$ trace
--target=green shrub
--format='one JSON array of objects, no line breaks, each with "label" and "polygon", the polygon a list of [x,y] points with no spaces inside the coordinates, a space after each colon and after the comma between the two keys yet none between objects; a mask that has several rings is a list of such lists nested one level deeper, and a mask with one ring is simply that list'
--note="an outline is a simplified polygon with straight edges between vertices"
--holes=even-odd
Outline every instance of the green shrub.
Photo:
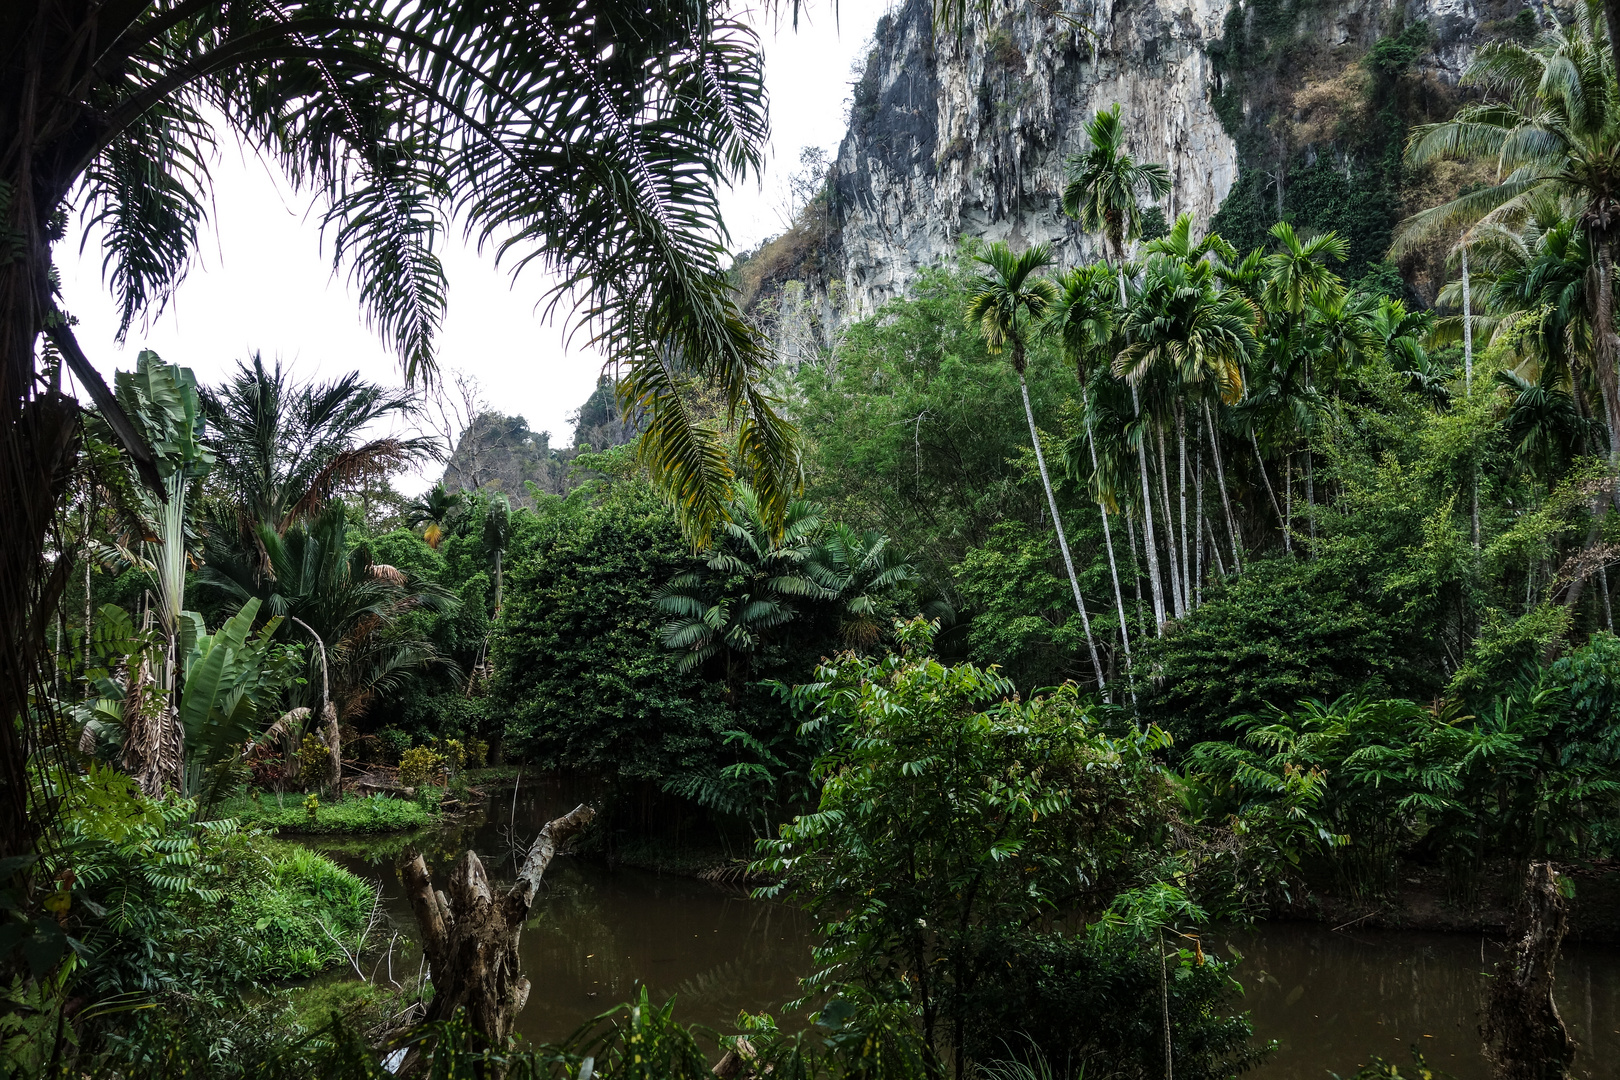
[{"label": "green shrub", "polygon": [[704,768],[726,754],[726,732],[750,726],[701,673],[681,671],[681,656],[664,646],[659,633],[666,620],[651,600],[658,585],[698,565],[670,510],[648,485],[622,480],[592,504],[579,495],[556,507],[532,553],[509,573],[506,603],[492,649],[496,675],[490,699],[507,718],[507,736],[525,753],[562,767],[589,768],[626,780],[662,780],[686,770]]},{"label": "green shrub", "polygon": [[231,896],[223,929],[237,940],[253,943],[243,954],[243,977],[256,980],[309,976],[345,959],[340,943],[353,949],[370,914],[375,898],[373,886],[318,853],[293,845],[279,845],[266,850],[275,857],[266,879]]},{"label": "green shrub", "polygon": [[1395,626],[1365,599],[1365,591],[1342,567],[1324,559],[1304,561],[1280,557],[1254,561],[1241,577],[1206,591],[1205,604],[1171,628],[1164,638],[1144,640],[1137,663],[1151,665],[1152,682],[1141,703],[1143,713],[1172,731],[1181,746],[1220,735],[1230,717],[1263,711],[1268,705],[1286,709],[1302,699],[1356,693],[1378,694],[1407,681],[1397,676],[1403,665]]},{"label": "green shrub", "polygon": [[[980,1063],[1009,1057],[1033,1064],[1040,1055],[1060,1078],[1102,1075],[1146,1079],[1164,1075],[1164,1031],[1160,989],[1161,967],[1151,945],[1056,935],[1031,934],[986,940],[978,949],[974,965],[985,974],[956,1003],[970,1020],[966,1027],[967,1055]],[[1256,1065],[1267,1049],[1254,1044],[1247,1015],[1234,1013],[1241,987],[1231,977],[1232,965],[1194,949],[1179,949],[1170,961],[1167,986],[1173,1036],[1173,1073],[1180,1080],[1225,1080]]]},{"label": "green shrub", "polygon": [[[1023,936],[1054,912],[1111,910],[1125,896],[1151,892],[1157,906],[1136,917],[1137,940],[1157,941],[1159,927],[1179,917],[1204,918],[1179,888],[1156,883],[1172,879],[1193,888],[1169,847],[1198,843],[1173,827],[1175,807],[1156,754],[1168,741],[1158,728],[1108,733],[1102,708],[1081,698],[1073,682],[1022,702],[1005,676],[967,665],[947,666],[926,655],[932,634],[920,620],[900,631],[907,653],[873,661],[847,655],[818,669],[816,684],[798,688],[794,695],[834,742],[815,770],[823,780],[818,808],[781,827],[780,839],[761,841],[759,869],[782,878],[762,895],[797,897],[816,919],[822,940],[812,952],[819,970],[804,981],[810,993],[853,984],[906,1003],[922,1021],[924,1046],[952,1043],[957,1075],[964,1075],[964,1055],[1005,1056],[995,1041],[1019,1031],[1104,1049],[1081,1034],[1100,1018],[1080,1012],[1059,1023],[1059,1035],[1035,1028],[1043,994],[1063,992],[1069,999],[1050,1003],[1051,1016],[1110,993],[1109,983],[1143,982],[1142,947],[1111,935],[1075,952],[1060,940]],[[1226,991],[1218,970],[1181,975],[1183,1016],[1197,1016],[1198,1041],[1189,1041],[1189,1076],[1225,1076],[1247,1063],[1247,1021],[1217,1014]],[[1110,1014],[1135,1023],[1117,1037],[1145,1062],[1163,1042],[1163,1028],[1152,1029],[1153,997]],[[1046,983],[1039,971],[1008,974],[1007,965],[1035,968],[1060,954],[1069,968]],[[1022,964],[1002,954],[1009,940],[1032,951]],[[992,1001],[1000,1001],[999,1027],[981,1024]]]},{"label": "green shrub", "polygon": [[429,747],[423,746],[408,749],[400,757],[399,776],[400,783],[407,787],[420,788],[439,770],[445,757]]}]

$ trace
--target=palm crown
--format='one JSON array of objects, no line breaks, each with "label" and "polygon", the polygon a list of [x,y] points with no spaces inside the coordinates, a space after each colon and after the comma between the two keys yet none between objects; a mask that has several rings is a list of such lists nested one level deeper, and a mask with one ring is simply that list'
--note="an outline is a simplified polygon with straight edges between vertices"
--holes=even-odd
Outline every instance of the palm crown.
[{"label": "palm crown", "polygon": [[966,310],[966,322],[978,325],[990,352],[997,355],[1010,343],[1014,368],[1021,374],[1025,368],[1024,349],[1027,334],[1036,327],[1059,298],[1059,290],[1051,280],[1037,274],[1052,263],[1050,248],[1040,244],[1016,255],[1005,243],[996,242],[975,258],[990,270],[977,280]]},{"label": "palm crown", "polygon": [[1086,126],[1089,148],[1068,162],[1070,180],[1062,195],[1063,211],[1080,221],[1087,230],[1105,235],[1117,258],[1124,258],[1124,244],[1141,236],[1140,192],[1144,191],[1154,200],[1164,197],[1172,189],[1168,170],[1161,164],[1139,164],[1125,150],[1126,137],[1117,102],[1108,110],[1099,110]]}]

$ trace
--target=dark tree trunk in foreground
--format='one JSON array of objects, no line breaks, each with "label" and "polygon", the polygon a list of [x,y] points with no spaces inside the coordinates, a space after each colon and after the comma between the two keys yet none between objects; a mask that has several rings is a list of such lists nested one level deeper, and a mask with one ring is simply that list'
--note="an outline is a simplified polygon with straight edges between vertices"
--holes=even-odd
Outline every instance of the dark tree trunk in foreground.
[{"label": "dark tree trunk in foreground", "polygon": [[494,894],[481,861],[473,851],[465,851],[451,869],[445,890],[436,890],[420,853],[400,866],[405,886],[420,931],[435,993],[425,1018],[429,1022],[444,1020],[463,1008],[470,1025],[494,1046],[504,1045],[529,994],[530,981],[522,975],[518,949],[521,932],[543,874],[564,841],[594,820],[594,809],[584,804],[545,825],[531,846],[515,883],[503,897]]},{"label": "dark tree trunk in foreground", "polygon": [[1483,1030],[1495,1080],[1559,1080],[1565,1076],[1574,1056],[1574,1045],[1558,1013],[1553,998],[1554,968],[1567,923],[1565,901],[1550,863],[1531,863],[1523,892],[1510,927],[1506,958],[1497,964]]}]

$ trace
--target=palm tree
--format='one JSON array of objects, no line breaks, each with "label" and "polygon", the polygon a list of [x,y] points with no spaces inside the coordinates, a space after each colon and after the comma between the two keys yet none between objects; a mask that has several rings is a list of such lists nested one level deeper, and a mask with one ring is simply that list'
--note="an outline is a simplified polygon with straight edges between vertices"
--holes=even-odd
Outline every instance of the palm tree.
[{"label": "palm tree", "polygon": [[[1112,285],[1106,267],[1094,264],[1088,267],[1076,267],[1062,274],[1056,280],[1059,294],[1048,323],[1058,333],[1066,358],[1074,364],[1082,393],[1082,405],[1085,415],[1085,438],[1091,466],[1091,485],[1101,485],[1101,470],[1093,428],[1090,397],[1087,391],[1089,357],[1111,339],[1120,313],[1111,301]],[[1133,666],[1128,624],[1109,517],[1108,504],[1099,486],[1097,500],[1103,526],[1120,627],[1121,642],[1128,674]],[[1071,477],[1077,473],[1071,465]]]},{"label": "palm tree", "polygon": [[725,659],[726,685],[731,692],[752,673],[755,657],[769,641],[770,632],[792,621],[798,614],[797,601],[826,598],[831,595],[805,571],[821,526],[821,507],[805,500],[790,501],[778,532],[773,528],[766,502],[747,484],[739,482],[704,568],[677,575],[654,595],[656,607],[671,617],[661,632],[666,647],[683,653],[680,669],[687,672],[718,656]]},{"label": "palm tree", "polygon": [[1180,445],[1182,552],[1182,610],[1190,610],[1194,598],[1187,540],[1185,399],[1189,394],[1202,403],[1211,389],[1222,404],[1231,405],[1244,395],[1244,367],[1255,351],[1260,315],[1250,300],[1236,290],[1221,290],[1213,265],[1202,259],[1189,263],[1178,256],[1154,253],[1145,265],[1142,282],[1124,316],[1123,331],[1128,344],[1115,361],[1115,372],[1136,387],[1153,374],[1175,415]]},{"label": "palm tree", "polygon": [[1464,73],[1464,82],[1482,87],[1485,100],[1462,107],[1451,121],[1417,127],[1409,138],[1405,159],[1414,166],[1449,157],[1493,162],[1497,169],[1497,183],[1406,219],[1397,231],[1392,253],[1398,255],[1434,235],[1452,235],[1480,224],[1518,224],[1531,215],[1536,201],[1552,197],[1571,205],[1593,255],[1591,321],[1595,375],[1600,389],[1610,438],[1611,463],[1620,467],[1620,347],[1615,336],[1615,263],[1620,254],[1620,97],[1615,90],[1620,62],[1620,4],[1608,3],[1608,41],[1604,40],[1604,9],[1597,0],[1576,4],[1574,25],[1546,30],[1528,45],[1506,40],[1481,47]]},{"label": "palm tree", "polygon": [[1138,194],[1145,190],[1153,201],[1162,198],[1172,190],[1168,169],[1162,164],[1138,163],[1125,151],[1126,137],[1118,102],[1109,109],[1099,110],[1086,126],[1088,148],[1067,162],[1069,179],[1062,196],[1063,211],[1103,238],[1117,262],[1123,264],[1126,243],[1140,237],[1142,213]]},{"label": "palm tree", "polygon": [[[1069,181],[1061,198],[1065,213],[1081,222],[1083,227],[1103,237],[1106,252],[1111,248],[1118,275],[1119,304],[1122,310],[1126,305],[1125,244],[1141,235],[1141,212],[1138,194],[1145,190],[1151,199],[1163,198],[1172,189],[1168,170],[1164,165],[1136,162],[1126,151],[1126,138],[1117,102],[1108,110],[1099,110],[1087,125],[1088,149],[1068,162]],[[1147,558],[1157,626],[1161,635],[1166,621],[1166,605],[1158,560],[1145,439],[1136,440]],[[1140,420],[1140,402],[1133,385],[1133,406]]]},{"label": "palm tree", "polygon": [[1004,242],[996,242],[974,259],[990,269],[977,279],[964,316],[969,325],[977,325],[991,354],[998,354],[1010,345],[1010,359],[1018,379],[1037,464],[1075,600],[1082,622],[1099,688],[1106,694],[1106,680],[1055,498],[1030,401],[1026,378],[1026,335],[1038,328],[1058,299],[1058,288],[1053,282],[1036,274],[1053,262],[1049,249],[1041,244],[1016,256]]},{"label": "palm tree", "polygon": [[104,263],[127,328],[137,316],[162,309],[191,265],[210,192],[210,153],[221,139],[236,139],[281,166],[295,187],[324,197],[324,228],[368,315],[411,378],[431,376],[448,289],[436,247],[453,224],[506,257],[514,271],[536,263],[553,273],[549,303],[574,311],[627,376],[619,385],[626,412],[645,407],[650,418],[639,450],[700,540],[716,523],[732,471],[723,436],[686,408],[679,387],[688,380],[716,385],[741,436],[744,463],[773,508],[784,504],[795,461],[790,429],[758,384],[770,357],[766,341],[740,316],[722,264],[727,254],[717,195],[720,184],[759,168],[767,131],[761,56],[753,33],[703,0],[604,1],[584,6],[441,0],[161,0],[112,5],[82,0],[27,0],[0,5],[0,227],[9,241],[0,272],[0,505],[10,536],[0,555],[0,859],[31,848],[23,738],[14,730],[46,652],[43,632],[58,591],[44,576],[46,537],[78,452],[78,407],[37,376],[38,338],[46,333],[154,488],[161,487],[152,458],[83,350],[53,290],[52,251],[63,215],[82,206],[104,237]]},{"label": "palm tree", "polygon": [[[339,761],[338,720],[358,720],[376,694],[398,687],[406,675],[428,665],[446,662],[429,643],[401,636],[396,627],[406,614],[421,609],[452,613],[458,603],[454,593],[438,585],[410,580],[392,568],[375,565],[366,543],[350,547],[345,505],[335,501],[320,513],[282,533],[263,521],[256,526],[259,546],[268,556],[271,574],[261,574],[258,557],[214,533],[205,540],[205,562],[196,579],[203,593],[234,607],[258,599],[264,616],[284,618],[276,634],[282,641],[309,645],[306,682],[312,716],[324,719],[333,762]],[[298,731],[286,733],[294,746]]]},{"label": "palm tree", "polygon": [[463,496],[459,493],[448,493],[443,484],[439,482],[420,499],[410,502],[405,508],[404,515],[408,527],[423,527],[423,538],[432,548],[437,549],[448,529],[462,508]]},{"label": "palm tree", "polygon": [[372,477],[393,471],[434,452],[431,438],[365,437],[366,431],[381,422],[412,417],[417,410],[415,394],[403,389],[388,389],[362,380],[357,371],[328,382],[294,382],[279,361],[269,370],[257,352],[224,384],[201,390],[202,408],[209,427],[206,442],[216,457],[215,482],[222,487],[246,537],[261,521],[282,535],[294,522],[317,512],[330,497]]},{"label": "palm tree", "polygon": [[835,598],[839,610],[840,636],[851,649],[868,649],[892,633],[895,617],[900,614],[896,601],[899,590],[918,581],[921,577],[903,553],[891,545],[889,537],[876,530],[858,531],[840,521],[829,526],[825,538],[810,552],[803,565],[803,573],[829,597]]}]

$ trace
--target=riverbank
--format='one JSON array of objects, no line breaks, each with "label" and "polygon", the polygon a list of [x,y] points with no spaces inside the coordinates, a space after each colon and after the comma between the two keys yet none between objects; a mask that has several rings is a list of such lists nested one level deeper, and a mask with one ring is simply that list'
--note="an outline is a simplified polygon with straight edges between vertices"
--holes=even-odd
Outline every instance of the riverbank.
[{"label": "riverbank", "polygon": [[437,824],[442,817],[437,800],[420,801],[386,796],[349,797],[337,801],[308,803],[305,794],[285,793],[278,802],[275,794],[258,793],[256,797],[244,795],[223,801],[214,808],[214,817],[234,818],[245,826],[263,829],[279,835],[362,835],[409,831]]}]

